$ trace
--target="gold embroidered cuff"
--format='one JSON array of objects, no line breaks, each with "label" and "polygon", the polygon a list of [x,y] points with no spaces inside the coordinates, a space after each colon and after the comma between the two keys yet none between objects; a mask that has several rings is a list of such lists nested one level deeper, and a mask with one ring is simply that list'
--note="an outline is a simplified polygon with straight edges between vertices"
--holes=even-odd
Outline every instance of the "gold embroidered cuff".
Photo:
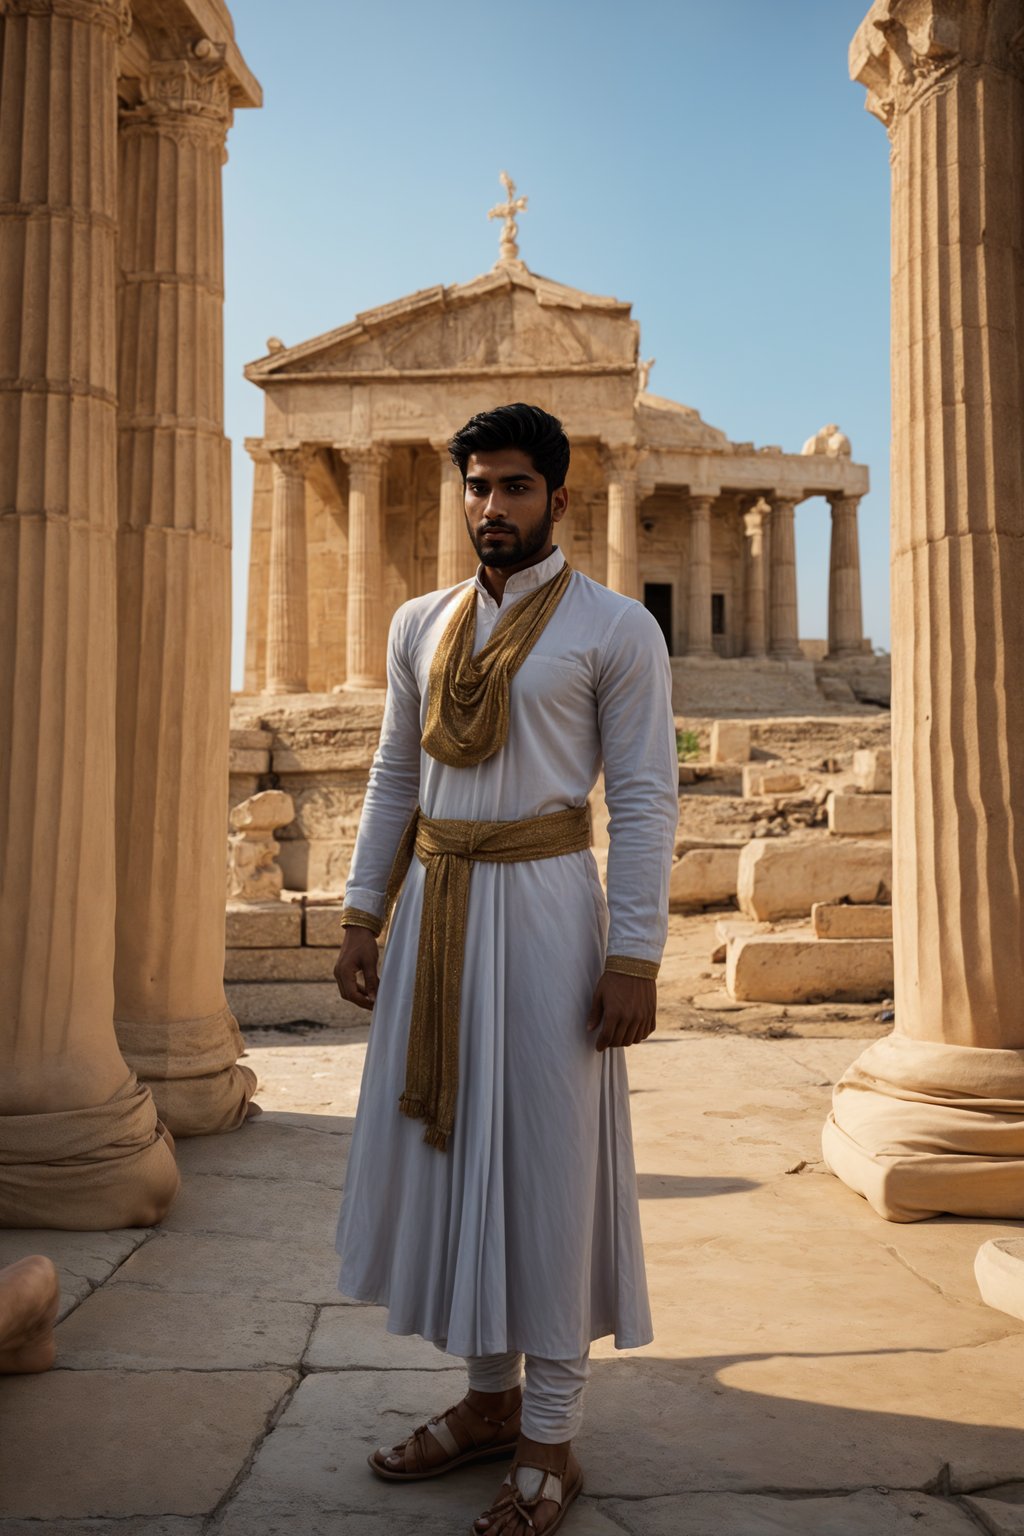
[{"label": "gold embroidered cuff", "polygon": [[647,979],[656,979],[659,973],[660,963],[626,956],[608,955],[605,962],[605,970],[621,974]]},{"label": "gold embroidered cuff", "polygon": [[345,927],[354,926],[368,929],[378,937],[383,928],[383,919],[379,917],[354,907],[344,907],[341,914],[341,925]]}]

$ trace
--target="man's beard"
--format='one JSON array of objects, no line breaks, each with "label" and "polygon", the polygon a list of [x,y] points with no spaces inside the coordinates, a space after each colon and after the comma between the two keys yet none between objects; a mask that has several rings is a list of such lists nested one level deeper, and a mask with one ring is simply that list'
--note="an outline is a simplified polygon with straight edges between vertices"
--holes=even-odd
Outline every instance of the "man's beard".
[{"label": "man's beard", "polygon": [[[545,513],[534,529],[524,535],[516,533],[506,525],[493,522],[471,532],[472,541],[482,564],[487,567],[500,568],[524,563],[542,550],[550,538],[553,522],[551,497],[549,493]],[[508,541],[498,547],[489,547],[483,543],[483,534],[492,529],[498,529],[509,535]]]}]

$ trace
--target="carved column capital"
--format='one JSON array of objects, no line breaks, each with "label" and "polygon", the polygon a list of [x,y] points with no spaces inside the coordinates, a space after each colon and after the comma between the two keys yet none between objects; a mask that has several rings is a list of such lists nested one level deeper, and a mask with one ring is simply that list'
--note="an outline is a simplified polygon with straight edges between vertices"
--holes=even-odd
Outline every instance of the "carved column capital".
[{"label": "carved column capital", "polygon": [[608,481],[635,481],[637,468],[640,458],[640,451],[635,446],[626,444],[602,444],[600,451],[601,462]]},{"label": "carved column capital", "polygon": [[442,483],[462,485],[462,475],[458,465],[452,459],[448,448],[449,438],[430,438],[430,446],[439,455]]},{"label": "carved column capital", "polygon": [[712,508],[717,500],[720,493],[715,489],[714,491],[703,491],[691,492],[688,499],[691,514],[695,513],[699,516],[709,515]]},{"label": "carved column capital", "polygon": [[152,46],[153,55],[146,74],[123,83],[120,122],[123,131],[153,130],[223,143],[232,119],[230,74],[226,66],[226,44],[173,31],[154,35]]},{"label": "carved column capital", "polygon": [[132,29],[132,16],[128,0],[0,0],[0,17],[29,16],[49,17],[56,16],[93,25],[102,25],[122,39],[128,36]]},{"label": "carved column capital", "polygon": [[380,443],[339,446],[339,451],[349,470],[349,490],[359,492],[369,491],[378,496],[383,474],[389,454],[388,445]]},{"label": "carved column capital", "polygon": [[305,445],[289,445],[277,447],[267,447],[266,451],[276,469],[288,479],[304,478],[308,471],[310,459],[310,449]]},{"label": "carved column capital", "polygon": [[1024,30],[1017,7],[999,0],[985,0],[969,5],[960,0],[877,0],[850,42],[849,60],[850,78],[866,87],[867,109],[891,131],[899,118],[924,97],[941,88],[959,69],[982,66],[1024,77]]}]

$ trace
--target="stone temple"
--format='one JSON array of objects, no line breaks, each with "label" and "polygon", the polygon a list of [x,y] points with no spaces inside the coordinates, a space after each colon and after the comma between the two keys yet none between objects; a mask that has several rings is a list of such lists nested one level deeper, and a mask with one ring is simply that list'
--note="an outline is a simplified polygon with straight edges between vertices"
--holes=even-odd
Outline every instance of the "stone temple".
[{"label": "stone temple", "polygon": [[244,691],[248,694],[298,694],[383,688],[387,621],[403,600],[466,578],[476,565],[463,520],[461,481],[445,450],[446,438],[474,412],[511,399],[535,402],[561,416],[573,446],[570,513],[560,530],[567,557],[582,572],[644,602],[662,626],[676,673],[677,707],[720,706],[729,671],[713,663],[740,660],[786,685],[772,702],[816,709],[823,703],[798,628],[794,509],[808,497],[827,497],[832,518],[828,641],[816,649],[856,678],[871,647],[862,634],[857,508],[870,480],[837,427],[824,427],[797,453],[733,442],[691,408],[648,391],[651,363],[640,360],[640,329],[628,303],[587,293],[536,274],[519,257],[515,216],[526,204],[503,174],[509,199],[491,212],[503,220],[499,259],[488,273],[462,285],[431,287],[366,312],[328,333],[288,347],[274,337],[245,375],[265,392],[265,433],[246,443],[255,462]]}]

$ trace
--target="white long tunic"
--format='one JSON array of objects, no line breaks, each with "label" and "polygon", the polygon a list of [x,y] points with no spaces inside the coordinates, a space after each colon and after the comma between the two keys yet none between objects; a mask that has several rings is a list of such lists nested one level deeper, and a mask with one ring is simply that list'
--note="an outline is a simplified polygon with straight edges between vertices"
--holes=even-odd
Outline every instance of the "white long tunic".
[{"label": "white long tunic", "polygon": [[[415,858],[395,912],[381,970],[338,1231],[343,1294],[387,1306],[389,1332],[421,1335],[464,1357],[516,1350],[554,1359],[576,1359],[594,1339],[612,1333],[618,1348],[638,1347],[652,1339],[639,1221],[624,1051],[597,1052],[584,1024],[606,954],[659,962],[667,932],[667,888],[677,817],[678,776],[668,659],[660,630],[643,606],[575,573],[556,611],[511,685],[511,726],[505,747],[478,767],[452,769],[421,751],[430,661],[465,585],[412,600],[396,611],[389,638],[387,704],[354,852],[345,904],[382,916],[388,875],[402,831],[416,803],[429,818],[517,820],[584,805],[603,764],[610,821],[607,906],[590,850],[539,861],[473,865],[462,986],[459,1087],[454,1131],[445,1153],[423,1143],[423,1123],[400,1115],[425,871]],[[565,560],[558,549],[545,561],[509,578],[500,608],[477,577],[477,651],[512,603],[557,574]]]}]

